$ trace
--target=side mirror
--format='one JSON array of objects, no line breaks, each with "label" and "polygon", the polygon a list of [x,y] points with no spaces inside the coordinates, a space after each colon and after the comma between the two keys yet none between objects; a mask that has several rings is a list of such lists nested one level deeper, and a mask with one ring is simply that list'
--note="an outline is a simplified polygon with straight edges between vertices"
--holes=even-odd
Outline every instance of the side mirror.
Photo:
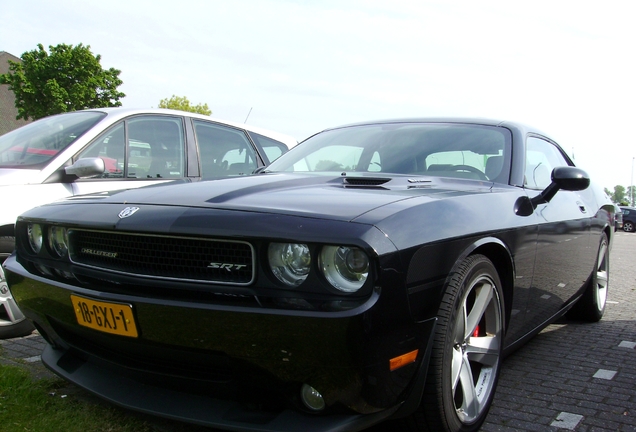
[{"label": "side mirror", "polygon": [[72,165],[64,168],[67,175],[75,175],[80,178],[92,177],[94,176],[103,174],[105,170],[105,165],[103,159],[97,157],[93,158],[82,158],[78,160]]},{"label": "side mirror", "polygon": [[552,183],[556,182],[560,189],[571,191],[577,191],[586,189],[590,184],[590,180],[588,174],[584,171],[578,168],[569,166],[555,168],[552,173]]},{"label": "side mirror", "polygon": [[543,203],[548,203],[560,189],[571,191],[577,191],[586,189],[590,183],[589,175],[584,171],[579,168],[568,166],[554,168],[551,175],[552,182],[538,196],[534,197],[531,201],[534,208]]}]

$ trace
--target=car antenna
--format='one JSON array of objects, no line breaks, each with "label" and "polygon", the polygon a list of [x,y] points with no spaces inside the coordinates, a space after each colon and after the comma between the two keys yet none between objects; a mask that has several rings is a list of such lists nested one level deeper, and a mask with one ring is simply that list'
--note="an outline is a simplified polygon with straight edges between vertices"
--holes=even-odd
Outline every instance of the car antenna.
[{"label": "car antenna", "polygon": [[252,107],[251,107],[245,120],[244,119],[244,124],[246,123],[251,113],[252,109]]}]

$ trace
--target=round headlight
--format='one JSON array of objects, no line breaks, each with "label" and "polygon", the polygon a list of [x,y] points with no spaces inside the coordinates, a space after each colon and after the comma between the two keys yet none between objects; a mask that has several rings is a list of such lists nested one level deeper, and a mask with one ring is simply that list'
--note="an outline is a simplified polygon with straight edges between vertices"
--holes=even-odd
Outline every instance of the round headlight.
[{"label": "round headlight", "polygon": [[269,265],[274,275],[283,283],[292,287],[300,285],[307,277],[309,273],[311,264],[311,258],[308,246],[306,244],[286,243],[273,243],[269,245],[268,251]]},{"label": "round headlight", "polygon": [[41,225],[37,224],[28,224],[27,229],[29,243],[33,252],[39,253],[42,247],[43,241],[42,229]]},{"label": "round headlight", "polygon": [[49,242],[51,249],[60,257],[65,257],[68,251],[68,236],[67,229],[63,227],[56,226],[52,226],[49,230]]},{"label": "round headlight", "polygon": [[329,283],[339,290],[348,293],[356,292],[363,286],[368,276],[369,266],[369,260],[366,254],[360,249],[356,247],[334,246],[326,246],[322,248],[320,256],[319,264],[322,271]]}]

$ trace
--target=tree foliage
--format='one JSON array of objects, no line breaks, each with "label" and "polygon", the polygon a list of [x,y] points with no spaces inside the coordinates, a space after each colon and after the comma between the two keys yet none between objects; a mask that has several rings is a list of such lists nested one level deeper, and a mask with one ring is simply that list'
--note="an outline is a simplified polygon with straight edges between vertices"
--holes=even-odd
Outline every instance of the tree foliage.
[{"label": "tree foliage", "polygon": [[625,187],[620,185],[616,185],[614,188],[614,192],[610,196],[613,202],[617,203],[621,203],[626,199],[625,194]]},{"label": "tree foliage", "polygon": [[123,83],[119,78],[121,71],[113,68],[104,71],[100,64],[101,56],[92,54],[89,46],[60,44],[56,46],[49,46],[50,54],[45,50],[42,44],[38,44],[38,49],[22,53],[21,62],[9,62],[9,73],[0,74],[0,84],[8,84],[15,95],[15,105],[18,111],[17,119],[38,119],[53,114],[89,108],[121,106],[119,99],[126,95],[116,89]]},{"label": "tree foliage", "polygon": [[207,104],[192,105],[189,100],[185,96],[181,97],[174,95],[170,98],[162,99],[157,107],[162,108],[173,109],[178,110],[202,114],[205,115],[211,115],[212,113]]}]

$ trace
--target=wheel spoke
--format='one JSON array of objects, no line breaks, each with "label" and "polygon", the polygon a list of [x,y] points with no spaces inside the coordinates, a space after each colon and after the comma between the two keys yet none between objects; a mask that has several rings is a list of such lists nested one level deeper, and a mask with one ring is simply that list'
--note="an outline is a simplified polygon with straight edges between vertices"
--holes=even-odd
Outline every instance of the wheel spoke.
[{"label": "wheel spoke", "polygon": [[608,275],[606,262],[607,248],[607,244],[603,244],[599,252],[596,276],[596,284],[597,306],[602,309],[605,304],[607,295],[608,279]]},{"label": "wheel spoke", "polygon": [[465,341],[466,325],[466,319],[467,321],[466,312],[466,306],[465,301],[462,306],[460,311],[458,311],[457,322],[455,327],[454,336],[454,344],[461,344]]},{"label": "wheel spoke", "polygon": [[[473,376],[468,358],[464,356],[460,370],[458,386],[461,386],[462,396],[463,396],[461,406],[457,408],[458,412],[463,415],[467,419],[475,418],[480,413],[480,406],[474,383]],[[453,390],[453,394],[455,395],[458,389],[456,386]]]},{"label": "wheel spoke", "polygon": [[498,336],[486,336],[484,337],[471,337],[466,347],[466,355],[471,362],[476,362],[482,365],[490,367],[496,365],[500,357],[499,346],[500,346]]},{"label": "wheel spoke", "polygon": [[453,350],[452,356],[451,375],[452,388],[454,392],[457,387],[464,362],[464,356],[463,351],[460,346],[455,346]]},{"label": "wheel spoke", "polygon": [[[480,286],[474,288],[476,295],[474,303],[466,319],[463,338],[464,340],[468,339],[480,322],[485,312],[493,297],[493,285],[483,281]],[[466,309],[466,305],[464,304],[464,310]]]}]

